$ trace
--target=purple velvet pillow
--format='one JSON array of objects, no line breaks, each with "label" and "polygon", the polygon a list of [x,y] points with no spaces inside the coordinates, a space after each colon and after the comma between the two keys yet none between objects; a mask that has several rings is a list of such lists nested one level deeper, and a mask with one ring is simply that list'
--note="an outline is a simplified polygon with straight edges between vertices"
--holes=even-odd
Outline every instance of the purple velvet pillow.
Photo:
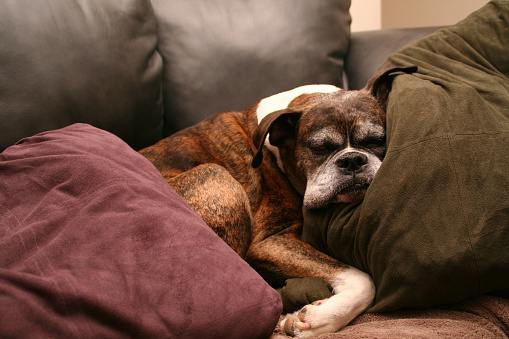
[{"label": "purple velvet pillow", "polygon": [[149,162],[112,134],[83,124],[77,124],[58,130],[39,134],[21,141],[0,154],[0,315],[0,337],[15,337],[21,334],[26,337],[177,337],[238,338],[271,336],[282,308],[279,295],[196,216]]}]

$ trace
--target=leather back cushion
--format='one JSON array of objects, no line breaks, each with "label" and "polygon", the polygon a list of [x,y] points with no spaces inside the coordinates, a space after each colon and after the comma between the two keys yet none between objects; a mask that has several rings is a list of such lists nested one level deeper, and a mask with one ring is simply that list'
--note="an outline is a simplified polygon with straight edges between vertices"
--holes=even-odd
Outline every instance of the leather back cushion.
[{"label": "leather back cushion", "polygon": [[196,0],[192,1],[170,0],[152,0],[159,27],[159,50],[164,60],[164,98],[166,130],[167,134],[193,124],[212,114],[225,111],[246,109],[264,97],[302,85],[316,83],[327,83],[341,86],[343,62],[348,46],[350,27],[349,0]]},{"label": "leather back cushion", "polygon": [[156,22],[149,0],[129,0],[115,1],[93,0],[36,0],[30,1],[2,0],[0,7],[0,151],[21,138],[46,130],[58,128],[76,122],[86,122],[115,133],[136,149],[150,145],[160,137],[162,129],[161,110],[161,59],[156,50],[157,41]]},{"label": "leather back cushion", "polygon": [[348,88],[354,90],[363,88],[379,67],[390,54],[397,51],[408,44],[423,37],[432,33],[441,27],[436,26],[434,27],[425,27],[393,29],[384,29],[373,31],[358,32],[352,33],[348,53],[345,59],[345,71],[348,81]]}]

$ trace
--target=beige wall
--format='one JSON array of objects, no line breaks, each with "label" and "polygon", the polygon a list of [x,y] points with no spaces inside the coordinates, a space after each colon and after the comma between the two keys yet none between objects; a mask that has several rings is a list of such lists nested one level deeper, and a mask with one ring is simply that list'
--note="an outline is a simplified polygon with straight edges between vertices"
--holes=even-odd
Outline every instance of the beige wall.
[{"label": "beige wall", "polygon": [[419,27],[426,26],[451,25],[463,19],[472,12],[478,9],[488,2],[487,0],[427,0],[423,1],[417,0],[381,0],[382,10],[381,28]]},{"label": "beige wall", "polygon": [[352,0],[351,3],[350,11],[352,18],[351,31],[360,31],[380,29],[381,27],[381,0]]},{"label": "beige wall", "polygon": [[352,31],[358,31],[388,28],[415,27],[443,25],[451,25],[461,20],[488,2],[488,0],[380,0],[353,0],[350,11],[352,16]]}]

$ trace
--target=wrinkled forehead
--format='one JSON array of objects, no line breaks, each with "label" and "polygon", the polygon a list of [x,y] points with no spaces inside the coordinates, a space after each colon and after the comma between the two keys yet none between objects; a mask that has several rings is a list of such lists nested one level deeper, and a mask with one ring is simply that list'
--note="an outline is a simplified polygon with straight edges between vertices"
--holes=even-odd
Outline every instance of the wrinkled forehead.
[{"label": "wrinkled forehead", "polygon": [[374,133],[383,135],[385,126],[385,114],[374,97],[360,91],[342,91],[331,94],[319,96],[314,100],[307,99],[302,103],[305,108],[300,120],[300,127],[304,126],[307,133],[329,129],[325,134],[331,134],[330,128],[342,134],[351,136],[356,135],[361,138],[365,135]]},{"label": "wrinkled forehead", "polygon": [[279,93],[266,98],[261,100],[258,105],[257,109],[257,113],[258,123],[266,116],[271,113],[279,110],[288,108],[290,104],[297,98],[301,96],[306,94],[321,93],[330,93],[338,91],[342,91],[342,89],[332,85],[306,85],[284,92]]},{"label": "wrinkled forehead", "polygon": [[302,96],[294,100],[296,107],[302,106],[304,115],[303,113],[302,119],[313,119],[325,121],[332,120],[374,122],[383,122],[384,118],[384,112],[374,97],[362,91],[342,91],[329,94],[320,94],[312,98],[303,98]]}]

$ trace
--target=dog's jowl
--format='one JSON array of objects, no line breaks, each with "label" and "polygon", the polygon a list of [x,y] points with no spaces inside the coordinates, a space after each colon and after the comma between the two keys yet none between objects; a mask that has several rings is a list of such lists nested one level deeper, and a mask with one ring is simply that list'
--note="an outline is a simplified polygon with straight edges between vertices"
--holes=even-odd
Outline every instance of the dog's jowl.
[{"label": "dog's jowl", "polygon": [[306,337],[339,330],[372,304],[376,290],[370,276],[353,267],[348,266],[316,250],[298,239],[302,224],[302,206],[312,209],[321,208],[337,202],[352,202],[362,199],[382,161],[385,149],[385,103],[390,89],[393,73],[402,71],[408,73],[415,71],[415,67],[401,68],[386,64],[368,83],[364,89],[357,91],[348,91],[329,85],[314,85],[304,86],[266,98],[245,111],[221,113],[177,133],[141,151],[159,170],[168,182],[212,229],[271,284],[282,284],[287,278],[302,277],[316,277],[329,281],[333,288],[333,297],[303,307],[300,311],[286,315],[281,325],[288,334]]}]

